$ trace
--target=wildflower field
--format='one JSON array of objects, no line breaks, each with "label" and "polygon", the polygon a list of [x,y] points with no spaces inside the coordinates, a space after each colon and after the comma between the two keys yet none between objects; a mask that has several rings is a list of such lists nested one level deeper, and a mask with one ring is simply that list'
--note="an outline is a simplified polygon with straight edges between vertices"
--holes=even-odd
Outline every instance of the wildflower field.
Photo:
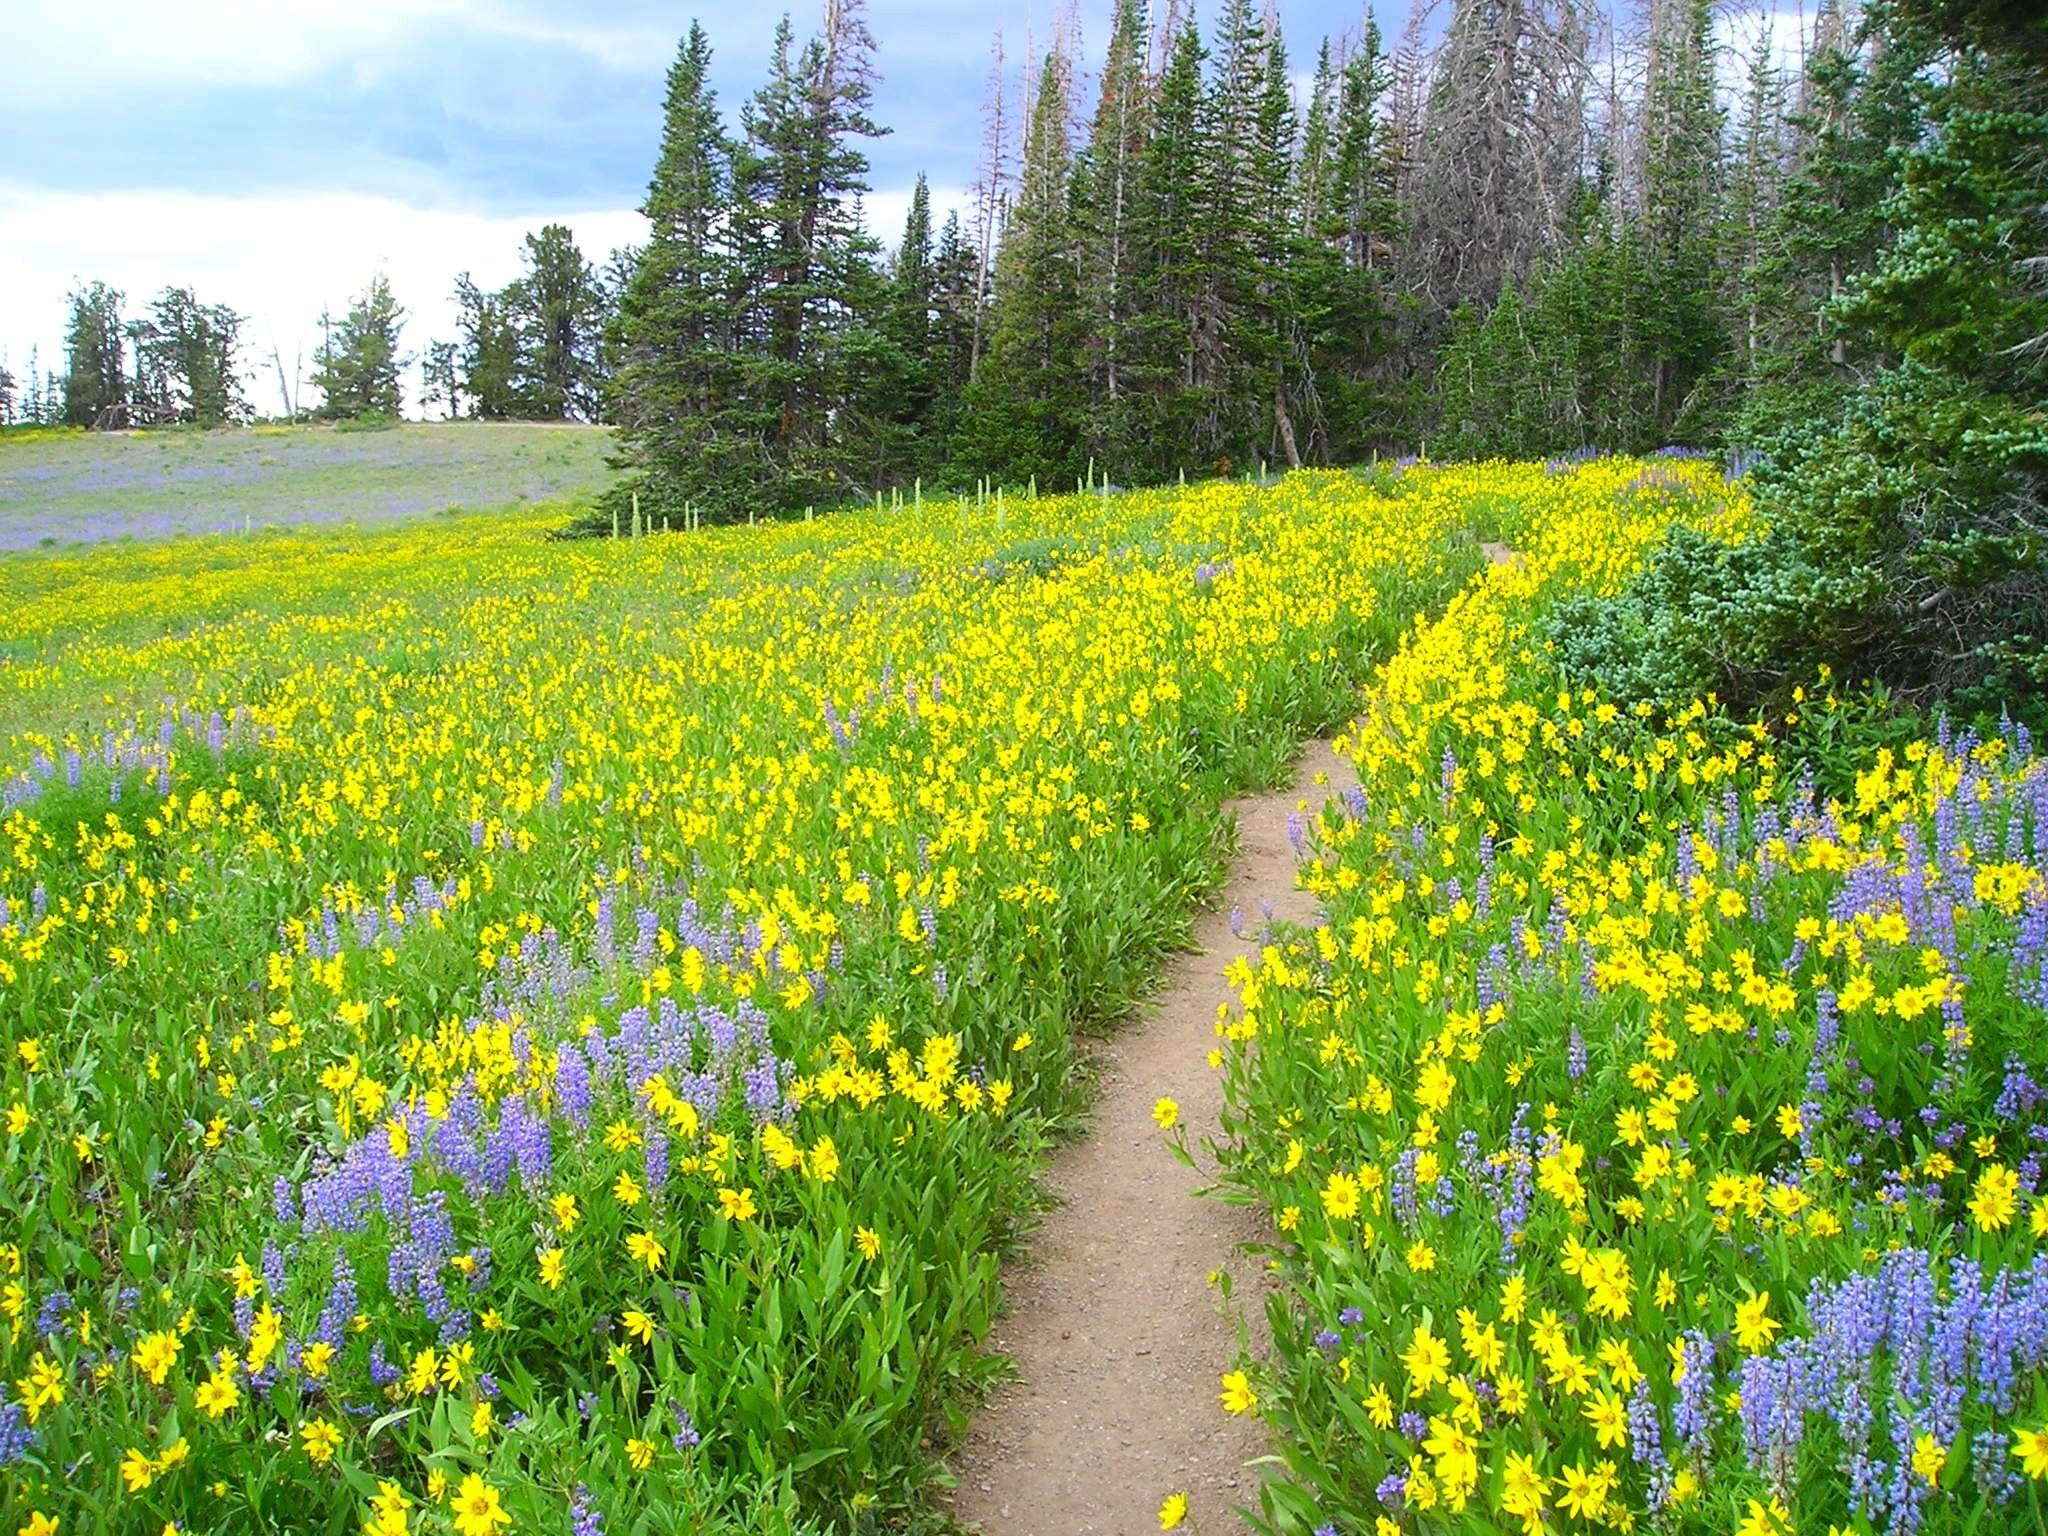
[{"label": "wildflower field", "polygon": [[[2048,776],[2022,731],[1910,739],[1825,683],[1768,722],[1633,711],[1559,674],[1544,625],[1559,601],[1615,588],[1674,519],[1738,540],[1755,520],[1740,487],[1685,461],[1297,474],[1279,485],[939,504],[684,536],[550,544],[559,512],[15,556],[0,571],[0,1531],[853,1532],[902,1529],[982,1383],[1000,1258],[1033,1218],[1037,1158],[1081,1105],[1070,1035],[1127,1010],[1223,866],[1222,796],[1276,777],[1300,736],[1339,721],[1362,784],[1298,825],[1319,926],[1268,934],[1215,1041],[1230,1106],[1217,1155],[1224,1192],[1270,1211],[1273,1349],[1228,1373],[1211,1411],[1260,1415],[1284,1465],[1261,1499],[1278,1532],[1986,1532],[2037,1528],[2048,1457],[2048,1207],[2038,1201],[2048,1140]],[[1522,552],[1485,569],[1479,536]]]},{"label": "wildflower field", "polygon": [[0,566],[0,725],[9,731],[0,808],[0,1529],[246,1531],[849,1531],[896,1528],[980,1381],[1000,1253],[1032,1214],[1034,1159],[1076,1104],[1068,1031],[1125,1010],[1222,866],[1221,795],[1280,770],[1300,733],[1343,717],[1403,626],[1478,570],[1458,485],[1389,474],[1104,497],[947,503],[769,527],[585,544],[547,543],[560,513],[22,556]]},{"label": "wildflower field", "polygon": [[1362,784],[1301,827],[1305,874],[1327,916],[1314,930],[1276,937],[1233,977],[1240,1004],[1213,1059],[1226,1078],[1225,1186],[1269,1209],[1281,1287],[1270,1304],[1274,1352],[1225,1379],[1224,1407],[1267,1418],[1287,1466],[1264,1500],[1278,1529],[1319,1531],[1851,1533],[2041,1531],[2048,1461],[2048,1074],[2048,767],[2018,726],[1979,736],[1938,724],[1918,740],[1819,677],[1773,720],[1729,721],[1703,700],[1673,717],[1617,706],[1554,667],[1545,618],[1567,596],[1612,591],[1673,519],[1739,539],[1753,514],[1703,469],[1594,465],[1567,475],[1492,466],[1431,477],[1441,493],[1487,499],[1522,560],[1490,570],[1403,638],[1342,743]]}]

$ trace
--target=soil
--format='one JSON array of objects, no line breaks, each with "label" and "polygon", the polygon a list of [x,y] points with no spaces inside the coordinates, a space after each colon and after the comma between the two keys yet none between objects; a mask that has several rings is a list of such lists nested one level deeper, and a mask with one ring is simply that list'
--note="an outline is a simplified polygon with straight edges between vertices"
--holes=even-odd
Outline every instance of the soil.
[{"label": "soil", "polygon": [[[1252,1463],[1271,1450],[1257,1418],[1229,1416],[1219,1404],[1220,1378],[1237,1357],[1237,1317],[1249,1331],[1254,1354],[1264,1351],[1264,1277],[1241,1247],[1271,1235],[1259,1211],[1195,1195],[1209,1180],[1176,1160],[1152,1115],[1157,1099],[1176,1099],[1189,1147],[1215,1135],[1222,1099],[1219,1075],[1206,1065],[1220,1011],[1233,1000],[1222,974],[1230,956],[1255,951],[1266,922],[1312,922],[1315,899],[1296,889],[1288,818],[1312,813],[1353,781],[1349,763],[1320,742],[1309,744],[1285,788],[1234,802],[1241,849],[1215,907],[1194,924],[1194,949],[1175,958],[1150,1006],[1096,1048],[1099,1090],[1088,1135],[1054,1153],[1045,1178],[1059,1202],[1008,1279],[1009,1311],[993,1331],[992,1345],[1015,1361],[1016,1379],[1000,1387],[953,1458],[956,1515],[991,1536],[1130,1536],[1157,1531],[1159,1505],[1171,1493],[1188,1495],[1188,1529],[1210,1536],[1247,1530],[1234,1505],[1256,1505],[1260,1472]],[[1235,1293],[1227,1311],[1210,1274],[1229,1269]]]}]

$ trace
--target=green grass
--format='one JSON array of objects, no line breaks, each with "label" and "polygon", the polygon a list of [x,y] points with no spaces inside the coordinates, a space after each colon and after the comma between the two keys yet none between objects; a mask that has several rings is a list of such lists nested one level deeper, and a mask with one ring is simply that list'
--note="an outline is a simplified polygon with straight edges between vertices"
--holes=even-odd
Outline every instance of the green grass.
[{"label": "green grass", "polygon": [[329,427],[174,430],[124,434],[32,433],[0,435],[0,551],[317,525],[378,525],[446,512],[594,496],[609,483],[609,429],[536,423],[408,423],[384,432],[345,432]]}]

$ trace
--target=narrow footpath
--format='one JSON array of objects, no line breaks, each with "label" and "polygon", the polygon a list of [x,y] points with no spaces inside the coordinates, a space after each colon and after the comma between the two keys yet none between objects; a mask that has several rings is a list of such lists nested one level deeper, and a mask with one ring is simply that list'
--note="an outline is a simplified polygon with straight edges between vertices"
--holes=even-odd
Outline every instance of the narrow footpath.
[{"label": "narrow footpath", "polygon": [[1246,1465],[1269,1450],[1259,1421],[1223,1412],[1218,1385],[1236,1353],[1235,1330],[1208,1275],[1226,1268],[1257,1348],[1263,1348],[1265,1285],[1239,1245],[1268,1235],[1256,1210],[1193,1196],[1205,1181],[1173,1158],[1152,1113],[1159,1098],[1176,1099],[1190,1147],[1216,1131],[1222,1100],[1219,1077],[1206,1063],[1220,1009],[1232,998],[1222,975],[1231,956],[1254,951],[1267,922],[1312,922],[1315,899],[1295,888],[1289,817],[1308,817],[1354,781],[1327,741],[1307,744],[1287,787],[1234,802],[1241,849],[1215,907],[1196,919],[1193,950],[1176,957],[1146,1011],[1117,1030],[1094,1054],[1100,1090],[1088,1135],[1054,1154],[1046,1178],[1060,1201],[1007,1279],[1010,1311],[994,1328],[992,1343],[1015,1360],[1018,1378],[999,1389],[954,1458],[956,1515],[992,1536],[1134,1536],[1158,1530],[1160,1502],[1174,1492],[1188,1495],[1188,1529],[1210,1536],[1246,1531],[1233,1505],[1256,1505],[1259,1469]]}]

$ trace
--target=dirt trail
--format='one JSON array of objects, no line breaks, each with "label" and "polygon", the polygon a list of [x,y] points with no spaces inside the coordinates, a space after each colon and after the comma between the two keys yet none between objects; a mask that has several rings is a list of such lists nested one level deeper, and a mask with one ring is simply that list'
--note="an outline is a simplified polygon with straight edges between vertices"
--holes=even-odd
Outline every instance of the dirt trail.
[{"label": "dirt trail", "polygon": [[1215,908],[1196,920],[1193,951],[1176,958],[1147,1010],[1117,1030],[1094,1054],[1101,1086],[1090,1132],[1052,1158],[1047,1179],[1061,1201],[1008,1281],[1010,1312],[995,1327],[993,1345],[1013,1357],[1019,1374],[978,1417],[952,1465],[959,1480],[954,1511],[990,1536],[1132,1536],[1155,1531],[1162,1498],[1179,1491],[1190,1497],[1190,1527],[1208,1536],[1244,1531],[1233,1504],[1255,1504],[1259,1471],[1245,1465],[1269,1450],[1259,1422],[1223,1413],[1218,1382],[1235,1354],[1235,1332],[1206,1276],[1227,1266],[1257,1345],[1263,1346],[1263,1284],[1238,1245],[1267,1235],[1255,1211],[1192,1195],[1205,1181],[1173,1159],[1151,1115],[1159,1097],[1176,1099],[1191,1147],[1215,1132],[1222,1099],[1218,1076],[1206,1065],[1220,1006],[1231,998],[1222,974],[1229,956],[1254,950],[1265,922],[1313,920],[1314,899],[1295,888],[1289,817],[1313,812],[1350,783],[1349,764],[1318,741],[1307,745],[1288,787],[1235,802],[1241,850]]}]

